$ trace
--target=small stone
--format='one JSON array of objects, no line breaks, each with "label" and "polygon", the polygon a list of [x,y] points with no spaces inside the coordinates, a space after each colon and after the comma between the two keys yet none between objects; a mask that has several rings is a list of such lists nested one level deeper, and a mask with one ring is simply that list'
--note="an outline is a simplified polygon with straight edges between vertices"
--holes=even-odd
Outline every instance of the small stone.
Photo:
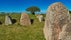
[{"label": "small stone", "polygon": [[12,20],[10,16],[6,15],[5,20],[5,25],[9,25],[12,24]]},{"label": "small stone", "polygon": [[31,22],[28,14],[24,13],[22,13],[21,16],[20,21],[20,25],[26,26],[31,25]]},{"label": "small stone", "polygon": [[38,18],[39,22],[42,22],[44,18],[43,19],[43,15],[37,15],[36,17]]}]

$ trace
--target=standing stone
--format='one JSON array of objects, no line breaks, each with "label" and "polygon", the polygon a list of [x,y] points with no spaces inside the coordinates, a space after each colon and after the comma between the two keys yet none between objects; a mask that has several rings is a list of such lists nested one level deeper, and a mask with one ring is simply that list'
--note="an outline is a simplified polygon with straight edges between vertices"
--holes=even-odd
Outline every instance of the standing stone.
[{"label": "standing stone", "polygon": [[39,22],[42,22],[43,20],[43,15],[37,15],[36,17],[38,18]]},{"label": "standing stone", "polygon": [[[68,31],[71,30],[69,29],[68,28],[71,28],[71,26],[69,26],[70,24],[70,19],[69,12],[66,8],[66,7],[61,4],[60,2],[55,2],[57,3],[53,3],[53,4],[49,6],[46,16],[44,30],[43,28],[45,38],[47,39],[45,40],[66,40],[63,38],[66,38],[68,40],[70,40],[64,35],[68,35],[67,32],[69,33]],[[65,32],[62,38],[61,37],[61,36],[63,33],[64,32]],[[67,37],[70,37],[71,40],[71,37],[69,36]],[[68,29],[69,30],[67,31],[66,30]],[[65,28],[65,29],[64,30],[64,28]],[[65,36],[66,37],[64,37],[64,36]],[[70,31],[70,32],[71,32],[71,31]]]},{"label": "standing stone", "polygon": [[12,21],[10,16],[6,15],[5,20],[5,25],[9,25],[12,24]]},{"label": "standing stone", "polygon": [[20,21],[20,25],[26,25],[24,26],[31,25],[30,19],[28,15],[29,14],[23,13],[21,15]]}]

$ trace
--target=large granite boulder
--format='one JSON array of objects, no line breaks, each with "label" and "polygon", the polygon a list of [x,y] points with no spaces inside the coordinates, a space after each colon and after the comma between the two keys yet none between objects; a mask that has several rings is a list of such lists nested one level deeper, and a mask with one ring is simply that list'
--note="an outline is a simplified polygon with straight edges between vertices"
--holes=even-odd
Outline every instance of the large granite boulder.
[{"label": "large granite boulder", "polygon": [[10,16],[6,15],[5,18],[5,25],[9,25],[12,24],[12,20]]},{"label": "large granite boulder", "polygon": [[[70,19],[69,12],[63,4],[59,2],[57,2],[52,4],[51,4],[48,9],[46,16],[44,30],[43,28],[45,39],[46,37],[46,40],[70,40],[66,37],[68,36],[64,36],[69,34],[66,34],[71,32],[71,30],[68,28],[71,28],[70,21]],[[65,35],[62,36],[63,33]],[[71,40],[71,37],[69,36],[67,37],[70,37]],[[65,28],[65,29],[64,30],[64,28]],[[65,32],[66,33],[64,33],[64,32]],[[66,39],[64,39],[64,38],[65,38]]]},{"label": "large granite boulder", "polygon": [[20,21],[20,25],[26,26],[31,25],[30,19],[28,14],[24,13],[22,13],[21,16]]}]

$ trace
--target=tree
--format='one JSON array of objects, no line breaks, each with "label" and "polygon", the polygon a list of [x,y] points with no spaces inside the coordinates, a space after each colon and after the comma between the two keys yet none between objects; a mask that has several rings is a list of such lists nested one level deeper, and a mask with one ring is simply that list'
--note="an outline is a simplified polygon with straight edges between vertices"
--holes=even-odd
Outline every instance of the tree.
[{"label": "tree", "polygon": [[68,12],[71,14],[71,11]]},{"label": "tree", "polygon": [[39,8],[35,6],[32,6],[28,8],[27,7],[26,11],[30,11],[34,16],[35,14],[35,12],[40,12],[40,9]]}]

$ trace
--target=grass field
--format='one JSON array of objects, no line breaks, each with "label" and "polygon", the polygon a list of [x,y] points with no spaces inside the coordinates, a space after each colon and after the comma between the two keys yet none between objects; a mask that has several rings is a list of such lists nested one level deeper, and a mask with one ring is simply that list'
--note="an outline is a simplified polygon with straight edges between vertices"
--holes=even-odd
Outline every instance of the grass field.
[{"label": "grass field", "polygon": [[5,16],[4,14],[0,14],[0,20],[2,23],[2,25],[0,25],[0,40],[45,40],[44,35],[43,37],[43,32],[44,22],[39,22],[37,18],[34,16],[30,14],[29,15],[31,19],[34,19],[34,23],[32,25],[28,26],[21,26],[19,23],[20,18],[20,14],[8,14],[13,18],[11,19],[16,19],[16,23],[11,25],[6,26],[5,24],[4,26],[4,22]]}]

